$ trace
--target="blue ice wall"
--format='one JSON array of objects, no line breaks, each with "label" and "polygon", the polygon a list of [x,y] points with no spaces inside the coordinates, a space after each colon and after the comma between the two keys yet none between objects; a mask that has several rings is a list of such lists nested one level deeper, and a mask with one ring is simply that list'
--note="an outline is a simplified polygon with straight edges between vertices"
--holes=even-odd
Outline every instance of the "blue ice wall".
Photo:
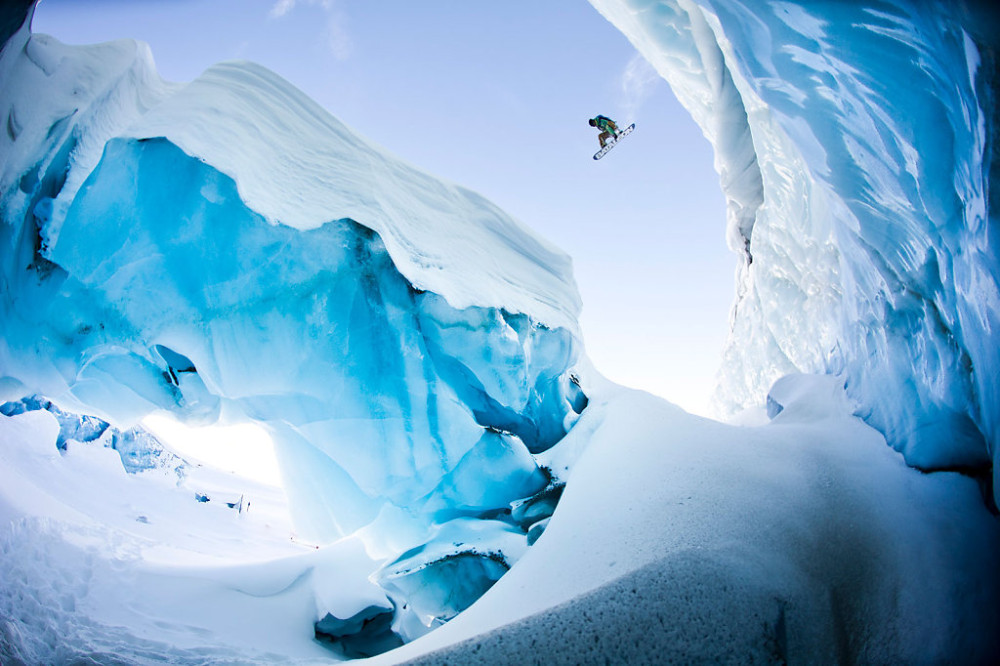
[{"label": "blue ice wall", "polygon": [[[547,482],[528,450],[542,451],[564,436],[581,408],[579,388],[568,375],[580,352],[572,335],[498,308],[453,309],[440,295],[415,289],[396,270],[378,234],[347,218],[305,232],[269,222],[243,204],[233,180],[163,139],[109,141],[102,158],[65,212],[57,243],[50,248],[26,239],[22,253],[36,257],[32,269],[7,258],[3,332],[8,359],[37,354],[41,340],[68,386],[67,396],[108,418],[126,423],[161,408],[194,422],[212,422],[222,409],[236,409],[272,431],[300,537],[322,543],[365,525],[389,505],[410,513],[417,522],[496,511],[543,488]],[[29,215],[30,229],[46,227],[53,193],[41,192]]]},{"label": "blue ice wall", "polygon": [[780,2],[722,0],[591,0],[638,48],[671,85],[715,147],[716,163],[729,205],[729,242],[741,256],[731,334],[724,356],[719,398],[726,412],[763,403],[771,383],[788,372],[842,373],[862,415],[917,467],[987,470],[1000,451],[1000,344],[1000,259],[995,206],[989,206],[989,181],[996,124],[998,10],[994,3],[901,0]]},{"label": "blue ice wall", "polygon": [[910,463],[924,468],[987,465],[998,440],[1000,355],[994,331],[1000,330],[1000,249],[986,207],[988,167],[986,125],[991,109],[980,96],[993,72],[980,70],[979,49],[964,28],[962,8],[951,2],[810,3],[803,5],[744,3],[710,0],[740,73],[806,157],[810,176],[847,206],[842,217],[834,220],[834,237],[838,245],[844,309],[839,349],[828,357],[829,368],[848,371],[851,392],[861,399],[864,416],[902,450]]}]

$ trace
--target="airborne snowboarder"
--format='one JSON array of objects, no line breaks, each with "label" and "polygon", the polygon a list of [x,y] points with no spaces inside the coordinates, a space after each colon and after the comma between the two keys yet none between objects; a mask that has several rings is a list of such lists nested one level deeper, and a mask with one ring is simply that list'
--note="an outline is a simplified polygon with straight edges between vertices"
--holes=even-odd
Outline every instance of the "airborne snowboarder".
[{"label": "airborne snowboarder", "polygon": [[613,137],[617,139],[619,131],[616,123],[608,117],[603,115],[599,115],[589,120],[589,126],[596,127],[601,131],[599,138],[601,149],[606,146],[608,139]]},{"label": "airborne snowboarder", "polygon": [[635,127],[634,123],[623,130],[619,130],[618,126],[613,120],[606,116],[602,115],[597,115],[596,117],[589,119],[589,125],[598,128],[601,132],[599,138],[601,149],[594,155],[594,159],[598,160],[612,148],[617,142],[621,138],[630,133]]}]

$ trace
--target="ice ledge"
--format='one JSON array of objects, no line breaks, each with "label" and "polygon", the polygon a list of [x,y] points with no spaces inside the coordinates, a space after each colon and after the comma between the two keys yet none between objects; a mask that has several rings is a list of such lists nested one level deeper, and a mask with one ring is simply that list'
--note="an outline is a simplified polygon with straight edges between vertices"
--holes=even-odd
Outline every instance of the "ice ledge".
[{"label": "ice ledge", "polygon": [[350,218],[380,234],[397,268],[416,288],[442,294],[454,308],[503,305],[507,310],[526,314],[548,325],[578,331],[576,320],[580,307],[570,258],[474,192],[423,173],[362,138],[282,78],[263,67],[249,62],[229,62],[216,65],[139,119],[122,136],[140,139],[162,137],[234,179],[245,205],[270,221],[303,230],[318,228],[330,220]]},{"label": "ice ledge", "polygon": [[130,40],[92,46],[67,46],[48,36],[30,34],[30,20],[10,35],[9,44],[0,54],[0,81],[5,92],[0,104],[0,173],[5,198],[3,218],[15,227],[31,214],[36,202],[17,189],[22,177],[45,174],[52,164],[63,174],[47,196],[57,199],[44,233],[50,249],[57,244],[63,214],[78,190],[100,160],[107,142],[115,138],[166,138],[186,152],[234,179],[245,205],[271,222],[302,230],[315,229],[332,220],[350,218],[380,234],[399,272],[416,288],[442,294],[453,307],[502,307],[548,325],[572,330],[579,338],[577,319],[581,306],[569,257],[478,194],[426,174],[362,138],[278,75],[252,62],[229,62],[214,66],[190,84],[169,84],[158,77],[147,45]]}]

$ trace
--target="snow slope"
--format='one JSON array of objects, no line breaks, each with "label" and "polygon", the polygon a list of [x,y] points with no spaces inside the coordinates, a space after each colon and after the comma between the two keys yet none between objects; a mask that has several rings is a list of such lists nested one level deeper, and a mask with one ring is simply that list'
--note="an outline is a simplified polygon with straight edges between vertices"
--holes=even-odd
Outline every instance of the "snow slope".
[{"label": "snow slope", "polygon": [[783,411],[763,427],[734,427],[693,416],[653,396],[612,386],[593,387],[593,402],[570,437],[589,441],[547,530],[515,568],[465,613],[437,631],[372,662],[379,663],[499,663],[521,654],[530,663],[927,663],[992,663],[1000,656],[1000,580],[994,563],[1000,542],[1000,525],[984,506],[976,481],[955,473],[923,474],[907,466],[878,433],[850,414],[853,406],[836,377],[792,376]]},{"label": "snow slope", "polygon": [[987,204],[994,112],[996,11],[987,3],[916,2],[842,3],[741,2],[737,0],[592,0],[592,4],[617,26],[668,82],[715,147],[716,163],[729,207],[728,236],[731,247],[744,257],[718,395],[725,412],[761,404],[772,381],[789,372],[845,372],[861,413],[912,464],[924,469],[990,467],[999,452],[997,376],[1000,364],[994,333],[1000,323],[1000,266],[994,213]]}]

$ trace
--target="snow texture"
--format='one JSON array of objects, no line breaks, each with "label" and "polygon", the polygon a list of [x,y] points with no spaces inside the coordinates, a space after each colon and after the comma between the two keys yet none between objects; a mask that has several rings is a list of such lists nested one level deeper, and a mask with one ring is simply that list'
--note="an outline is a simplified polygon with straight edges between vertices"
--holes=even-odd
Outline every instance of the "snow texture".
[{"label": "snow texture", "polygon": [[503,664],[520,654],[522,663],[942,663],[952,661],[995,663],[1000,654],[1000,577],[994,564],[1000,543],[1000,523],[987,509],[974,479],[954,472],[922,473],[908,466],[878,433],[854,416],[838,377],[804,375],[786,380],[784,410],[765,427],[735,427],[695,417],[649,395],[616,387],[592,387],[592,403],[568,439],[584,438],[589,445],[570,473],[565,491],[547,529],[516,566],[471,607],[447,625],[373,662]]},{"label": "snow texture", "polygon": [[875,3],[811,2],[741,2],[737,0],[592,0],[664,77],[715,147],[717,168],[728,203],[728,240],[741,257],[731,331],[717,394],[725,413],[763,403],[770,385],[783,374],[799,372],[845,373],[860,412],[910,463],[923,469],[989,468],[1000,451],[999,347],[993,335],[1000,324],[1000,264],[995,215],[987,206],[995,84],[995,9],[985,4],[899,0]]}]

